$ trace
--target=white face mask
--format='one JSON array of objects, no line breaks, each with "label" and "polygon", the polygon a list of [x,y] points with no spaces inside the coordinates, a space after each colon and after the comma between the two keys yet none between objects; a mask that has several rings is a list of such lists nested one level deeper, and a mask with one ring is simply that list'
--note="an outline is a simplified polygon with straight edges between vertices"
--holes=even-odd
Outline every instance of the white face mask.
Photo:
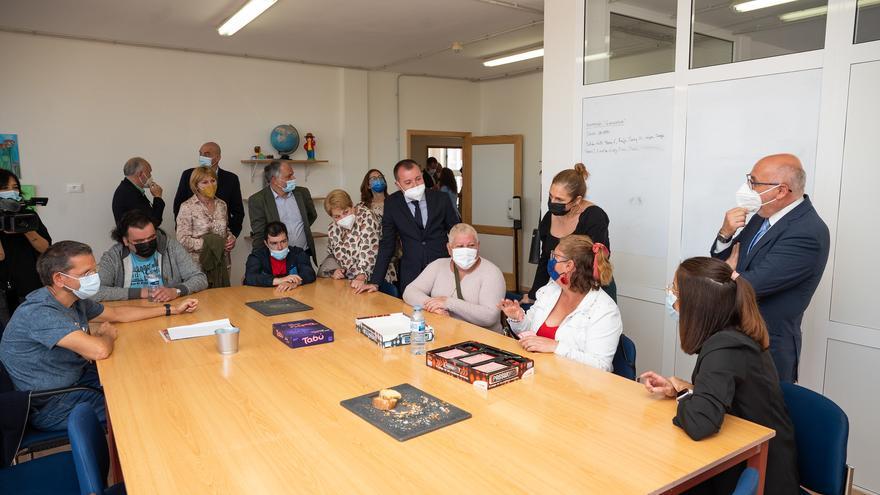
[{"label": "white face mask", "polygon": [[452,258],[455,264],[462,269],[466,270],[472,267],[478,259],[478,250],[473,248],[452,248]]},{"label": "white face mask", "polygon": [[420,201],[424,198],[425,194],[425,187],[424,183],[403,191],[405,198],[409,201]]},{"label": "white face mask", "polygon": [[[745,209],[751,213],[757,212],[762,206],[776,201],[776,198],[766,202],[762,202],[761,194],[751,189],[747,183],[743,183],[737,191],[736,194],[736,201],[738,206]],[[773,187],[764,192],[770,191],[780,186],[781,184]]]},{"label": "white face mask", "polygon": [[354,214],[350,214],[338,220],[337,223],[339,226],[347,230],[351,230],[353,227],[355,222],[355,218]]}]

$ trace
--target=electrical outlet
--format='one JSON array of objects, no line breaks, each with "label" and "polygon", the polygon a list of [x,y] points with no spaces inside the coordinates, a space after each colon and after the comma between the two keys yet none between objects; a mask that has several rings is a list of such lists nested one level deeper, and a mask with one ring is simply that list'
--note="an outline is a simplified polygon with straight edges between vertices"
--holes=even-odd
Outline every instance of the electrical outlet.
[{"label": "electrical outlet", "polygon": [[83,184],[81,183],[71,183],[66,185],[66,192],[69,193],[83,193]]}]

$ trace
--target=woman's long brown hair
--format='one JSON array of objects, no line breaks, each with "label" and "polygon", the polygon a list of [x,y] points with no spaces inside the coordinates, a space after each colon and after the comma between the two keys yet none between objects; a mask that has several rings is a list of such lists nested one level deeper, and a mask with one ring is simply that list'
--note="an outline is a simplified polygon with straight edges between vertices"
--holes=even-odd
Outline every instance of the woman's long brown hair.
[{"label": "woman's long brown hair", "polygon": [[706,340],[715,333],[726,328],[734,328],[749,336],[764,349],[769,348],[769,337],[765,323],[759,311],[754,290],[748,281],[739,276],[735,281],[731,278],[733,271],[725,262],[710,257],[693,257],[681,263],[676,273],[676,282],[680,307],[679,330],[682,350],[690,355],[699,351]]}]

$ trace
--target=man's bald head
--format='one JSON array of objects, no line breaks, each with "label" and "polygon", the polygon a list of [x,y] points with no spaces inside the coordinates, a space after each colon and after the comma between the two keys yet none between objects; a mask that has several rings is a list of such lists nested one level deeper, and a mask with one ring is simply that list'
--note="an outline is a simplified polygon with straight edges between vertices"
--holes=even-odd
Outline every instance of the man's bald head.
[{"label": "man's bald head", "polygon": [[757,162],[753,170],[753,175],[771,178],[772,182],[776,182],[784,184],[791,190],[795,197],[800,197],[804,193],[806,182],[806,174],[800,161],[795,155],[785,153],[771,155],[764,157]]}]

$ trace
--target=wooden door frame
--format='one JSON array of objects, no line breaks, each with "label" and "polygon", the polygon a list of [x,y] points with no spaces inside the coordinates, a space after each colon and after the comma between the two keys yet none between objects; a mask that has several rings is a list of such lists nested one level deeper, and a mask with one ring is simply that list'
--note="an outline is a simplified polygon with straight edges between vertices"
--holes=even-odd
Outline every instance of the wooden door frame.
[{"label": "wooden door frame", "polygon": [[473,225],[472,220],[472,174],[472,167],[464,165],[472,163],[472,145],[514,144],[514,188],[513,195],[522,197],[523,169],[523,135],[518,134],[510,135],[478,136],[464,138],[464,146],[462,154],[463,166],[463,185],[461,193],[462,213],[462,221],[473,226],[478,233],[493,235],[509,236],[514,238],[513,249],[513,274],[504,273],[505,281],[508,288],[513,287],[515,291],[519,289],[514,282],[520,272],[520,256],[516,255],[523,250],[516,244],[521,244],[522,239],[515,235],[514,227],[501,227],[481,225]]}]

